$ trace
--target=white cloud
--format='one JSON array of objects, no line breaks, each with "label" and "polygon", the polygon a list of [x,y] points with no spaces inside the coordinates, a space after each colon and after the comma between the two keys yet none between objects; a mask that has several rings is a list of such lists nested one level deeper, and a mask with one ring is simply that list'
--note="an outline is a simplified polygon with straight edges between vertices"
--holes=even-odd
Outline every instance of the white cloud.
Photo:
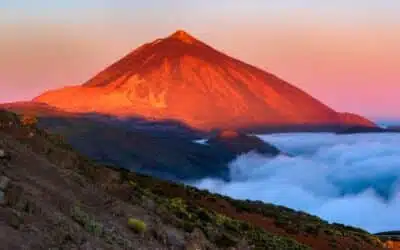
[{"label": "white cloud", "polygon": [[241,156],[231,164],[231,182],[210,179],[198,181],[195,186],[241,199],[261,200],[305,211],[319,216],[331,222],[336,222],[359,227],[374,232],[400,229],[400,218],[398,214],[400,207],[400,134],[377,134],[339,135],[323,133],[319,134],[285,134],[261,136],[261,138],[294,155],[292,158],[282,156],[271,160],[252,153]]}]

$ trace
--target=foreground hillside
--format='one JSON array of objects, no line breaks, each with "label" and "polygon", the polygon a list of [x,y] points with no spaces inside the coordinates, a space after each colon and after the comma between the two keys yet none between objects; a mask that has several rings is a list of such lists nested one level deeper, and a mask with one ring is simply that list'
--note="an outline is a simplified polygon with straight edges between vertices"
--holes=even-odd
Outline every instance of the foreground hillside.
[{"label": "foreground hillside", "polygon": [[20,122],[20,118],[10,112],[0,112],[0,169],[1,173],[0,186],[0,242],[3,249],[241,249],[382,249],[382,243],[375,237],[359,229],[336,224],[331,225],[316,217],[282,207],[255,202],[240,201],[198,190],[194,188],[158,180],[154,178],[96,164],[75,152],[58,136],[49,134],[36,128],[30,121],[24,120],[24,126]]}]

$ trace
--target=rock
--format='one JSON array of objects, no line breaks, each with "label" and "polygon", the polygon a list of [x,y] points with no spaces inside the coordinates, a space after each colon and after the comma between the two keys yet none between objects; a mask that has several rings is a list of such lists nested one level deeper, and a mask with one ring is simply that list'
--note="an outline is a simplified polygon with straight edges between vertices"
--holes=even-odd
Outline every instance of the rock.
[{"label": "rock", "polygon": [[248,243],[244,240],[243,240],[241,241],[240,241],[236,247],[232,247],[231,250],[249,250],[254,249],[254,247],[250,247]]},{"label": "rock", "polygon": [[86,242],[81,245],[80,245],[79,249],[84,250],[90,250],[94,249],[92,245],[88,240],[87,242]]},{"label": "rock", "polygon": [[11,160],[11,155],[4,150],[5,149],[0,149],[0,160]]},{"label": "rock", "polygon": [[155,211],[157,207],[157,205],[154,201],[154,200],[148,198],[144,198],[146,199],[142,202],[144,208],[145,208],[149,211]]},{"label": "rock", "polygon": [[195,228],[191,234],[187,237],[187,241],[185,245],[185,249],[188,250],[200,250],[213,249],[212,245],[210,244],[205,236],[201,230],[197,228]]},{"label": "rock", "polygon": [[2,191],[0,191],[0,205],[5,205],[6,203],[5,197],[5,193]]},{"label": "rock", "polygon": [[11,206],[15,206],[19,203],[23,202],[23,196],[22,198],[23,190],[22,188],[18,186],[12,185],[12,187],[11,185],[7,191],[7,193],[6,202]]},{"label": "rock", "polygon": [[167,245],[168,243],[168,235],[166,231],[163,227],[161,223],[156,223],[156,225],[150,231],[150,232],[157,241],[164,245]]},{"label": "rock", "polygon": [[22,224],[23,224],[23,219],[20,213],[14,210],[8,219],[8,224],[14,228],[18,230],[20,229]]},{"label": "rock", "polygon": [[5,191],[7,188],[9,184],[10,180],[8,177],[4,176],[0,176],[0,190]]},{"label": "rock", "polygon": [[185,245],[185,241],[184,237],[180,235],[180,233],[175,230],[176,229],[170,228],[170,230],[167,230],[166,233],[167,241],[168,245],[172,247],[172,248],[176,248],[180,249]]},{"label": "rock", "polygon": [[272,145],[265,142],[256,136],[243,134],[235,131],[224,131],[212,138],[210,138],[206,143],[212,147],[222,150],[232,157],[235,157],[241,154],[247,153],[251,151],[254,151],[260,154],[271,156],[276,156],[280,154],[280,150]]}]

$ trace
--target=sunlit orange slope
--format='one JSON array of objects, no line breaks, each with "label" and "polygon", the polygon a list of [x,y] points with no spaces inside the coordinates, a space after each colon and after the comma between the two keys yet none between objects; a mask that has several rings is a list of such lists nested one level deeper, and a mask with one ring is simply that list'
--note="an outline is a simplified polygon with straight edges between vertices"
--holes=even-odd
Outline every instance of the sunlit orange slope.
[{"label": "sunlit orange slope", "polygon": [[170,36],[141,46],[120,60],[104,70],[83,85],[70,87],[47,92],[34,99],[37,102],[42,102],[71,112],[97,112],[123,116],[138,115],[154,119],[175,119],[201,129],[224,128],[234,129],[252,126],[303,125],[349,124],[373,126],[371,122],[360,117],[347,114],[345,118],[333,110],[297,88],[269,73],[230,57],[214,49],[183,31],[178,31]]}]

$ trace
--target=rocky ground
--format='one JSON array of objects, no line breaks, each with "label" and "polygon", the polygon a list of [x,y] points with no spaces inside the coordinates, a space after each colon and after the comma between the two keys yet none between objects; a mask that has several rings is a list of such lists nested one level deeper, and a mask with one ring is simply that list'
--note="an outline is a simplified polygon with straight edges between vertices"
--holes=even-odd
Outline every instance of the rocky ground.
[{"label": "rocky ground", "polygon": [[385,247],[389,249],[396,250],[400,250],[400,231],[388,231],[390,232],[385,232],[377,233],[376,236],[380,238],[384,243],[385,241]]},{"label": "rocky ground", "polygon": [[335,224],[331,225],[318,218],[286,208],[257,202],[239,201],[193,188],[97,164],[77,153],[58,136],[49,134],[29,123],[21,124],[20,118],[11,113],[0,111],[0,235],[1,249],[192,249],[364,249],[383,249],[383,244],[378,238],[362,230]]}]

